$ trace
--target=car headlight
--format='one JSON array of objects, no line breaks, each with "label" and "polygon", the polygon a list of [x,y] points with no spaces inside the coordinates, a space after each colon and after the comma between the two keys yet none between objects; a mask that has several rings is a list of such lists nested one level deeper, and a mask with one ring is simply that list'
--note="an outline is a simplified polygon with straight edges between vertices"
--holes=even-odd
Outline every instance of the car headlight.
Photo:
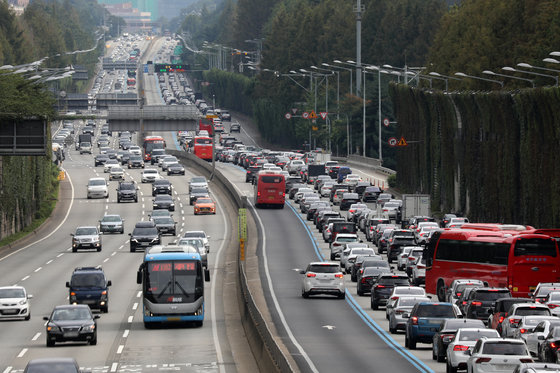
[{"label": "car headlight", "polygon": [[28,300],[24,299],[20,301],[19,302],[20,305],[24,305],[28,302],[26,301]]},{"label": "car headlight", "polygon": [[95,324],[88,324],[90,325],[86,325],[82,327],[82,331],[87,332],[93,332],[95,329]]},{"label": "car headlight", "polygon": [[157,237],[151,240],[152,243],[159,240],[159,237]]},{"label": "car headlight", "polygon": [[58,326],[51,324],[47,326],[47,331],[52,332],[59,332],[60,330]]},{"label": "car headlight", "polygon": [[139,243],[138,242],[138,240],[134,238],[131,238],[131,242]]}]

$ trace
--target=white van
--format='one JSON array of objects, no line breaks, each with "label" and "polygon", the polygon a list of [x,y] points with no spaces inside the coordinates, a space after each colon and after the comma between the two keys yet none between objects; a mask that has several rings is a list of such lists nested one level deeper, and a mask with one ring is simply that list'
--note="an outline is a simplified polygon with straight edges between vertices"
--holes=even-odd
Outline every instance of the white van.
[{"label": "white van", "polygon": [[109,198],[108,192],[107,181],[103,178],[90,178],[87,185],[87,199],[94,198]]}]

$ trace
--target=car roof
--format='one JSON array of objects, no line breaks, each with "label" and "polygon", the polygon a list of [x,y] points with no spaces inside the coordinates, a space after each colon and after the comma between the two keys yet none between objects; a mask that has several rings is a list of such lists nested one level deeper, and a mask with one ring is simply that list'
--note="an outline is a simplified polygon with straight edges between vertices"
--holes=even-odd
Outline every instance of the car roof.
[{"label": "car roof", "polygon": [[21,289],[25,290],[26,289],[22,286],[15,285],[13,286],[4,286],[0,287],[0,290],[9,289]]},{"label": "car roof", "polygon": [[309,265],[320,265],[331,266],[335,266],[340,267],[340,264],[337,262],[310,262]]}]

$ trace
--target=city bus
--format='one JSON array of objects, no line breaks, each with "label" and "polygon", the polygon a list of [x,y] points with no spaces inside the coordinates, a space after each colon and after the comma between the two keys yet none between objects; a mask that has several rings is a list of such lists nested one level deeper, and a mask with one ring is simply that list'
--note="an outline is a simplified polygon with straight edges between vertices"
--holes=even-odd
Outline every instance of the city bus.
[{"label": "city bus", "polygon": [[199,131],[206,130],[209,136],[213,136],[214,132],[213,126],[214,128],[214,126],[212,117],[201,117],[199,120]]},{"label": "city bus", "polygon": [[127,80],[127,85],[128,87],[132,87],[136,85],[136,79],[132,77],[129,77]]},{"label": "city bus", "polygon": [[162,136],[148,136],[144,138],[143,147],[144,161],[151,161],[151,154],[154,149],[165,149],[166,145],[166,143]]},{"label": "city bus", "polygon": [[210,281],[210,274],[208,270],[204,269],[201,257],[197,249],[192,246],[158,246],[153,247],[147,251],[137,273],[137,283],[142,285],[143,307],[143,320],[145,328],[149,328],[153,325],[170,322],[192,322],[199,327],[203,325],[204,317],[204,282]]},{"label": "city bus", "polygon": [[508,288],[514,297],[526,297],[541,282],[560,282],[560,258],[556,238],[560,235],[558,230],[536,229],[531,227],[507,225],[491,225],[488,230],[483,229],[483,224],[473,229],[448,229],[434,233],[423,254],[426,259],[426,291],[438,295],[439,300],[443,301],[446,289],[454,279],[465,278],[479,279],[491,286]]},{"label": "city bus", "polygon": [[204,160],[211,161],[213,157],[213,142],[211,137],[203,136],[197,136],[194,138],[193,151],[194,155]]},{"label": "city bus", "polygon": [[260,171],[255,179],[254,200],[255,207],[259,207],[270,206],[280,208],[284,208],[285,198],[285,179],[282,174],[269,171]]}]

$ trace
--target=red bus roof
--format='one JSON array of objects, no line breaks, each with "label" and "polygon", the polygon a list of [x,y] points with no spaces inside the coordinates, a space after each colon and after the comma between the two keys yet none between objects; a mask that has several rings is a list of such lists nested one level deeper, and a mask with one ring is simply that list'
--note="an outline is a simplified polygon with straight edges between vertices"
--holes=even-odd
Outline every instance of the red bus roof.
[{"label": "red bus roof", "polygon": [[502,231],[519,232],[519,233],[527,231],[534,230],[535,228],[531,226],[520,225],[514,224],[486,223],[465,223],[459,228],[462,229],[476,230],[497,231]]}]

